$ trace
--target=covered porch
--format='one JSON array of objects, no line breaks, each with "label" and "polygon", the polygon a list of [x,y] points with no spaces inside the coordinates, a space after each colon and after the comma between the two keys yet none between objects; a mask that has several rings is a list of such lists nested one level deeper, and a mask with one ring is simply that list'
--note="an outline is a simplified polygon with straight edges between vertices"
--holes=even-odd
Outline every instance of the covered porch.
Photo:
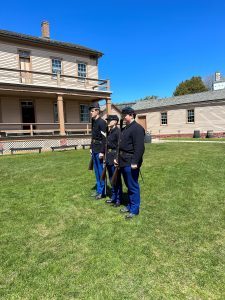
[{"label": "covered porch", "polygon": [[57,136],[88,135],[91,133],[91,125],[89,115],[88,106],[93,102],[105,100],[107,113],[111,112],[111,91],[77,89],[69,87],[49,87],[36,85],[4,83],[0,83],[0,135],[3,139],[11,137]]}]

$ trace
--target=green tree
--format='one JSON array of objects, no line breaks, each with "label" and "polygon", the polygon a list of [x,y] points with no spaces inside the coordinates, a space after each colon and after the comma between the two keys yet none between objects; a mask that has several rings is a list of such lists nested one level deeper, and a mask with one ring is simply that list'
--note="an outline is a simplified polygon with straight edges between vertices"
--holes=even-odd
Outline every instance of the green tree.
[{"label": "green tree", "polygon": [[184,81],[181,82],[176,88],[173,94],[175,96],[183,95],[187,94],[191,94],[208,91],[207,87],[204,84],[200,76],[193,76],[191,79]]}]

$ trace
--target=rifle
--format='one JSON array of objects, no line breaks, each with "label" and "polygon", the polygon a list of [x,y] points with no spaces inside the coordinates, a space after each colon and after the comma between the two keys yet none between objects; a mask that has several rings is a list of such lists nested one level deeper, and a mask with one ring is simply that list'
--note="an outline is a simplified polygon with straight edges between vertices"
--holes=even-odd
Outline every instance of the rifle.
[{"label": "rifle", "polygon": [[104,167],[101,175],[101,179],[102,181],[106,181],[107,171],[106,160],[107,150],[108,134],[108,127],[107,125],[106,132],[106,136],[105,151],[104,163],[103,161],[104,165]]},{"label": "rifle", "polygon": [[104,166],[101,176],[101,181],[105,181],[106,177],[106,172],[107,174],[106,170],[107,172],[106,162],[104,162]]},{"label": "rifle", "polygon": [[116,166],[115,170],[113,174],[111,182],[112,186],[116,186],[118,177],[119,170],[119,166]]},{"label": "rifle", "polygon": [[93,157],[91,156],[88,168],[88,170],[93,170]]},{"label": "rifle", "polygon": [[[118,177],[119,169],[119,165],[117,165],[113,174],[111,182],[112,184],[112,186],[116,186]],[[119,151],[120,141],[120,137],[121,133],[120,132],[119,137],[117,149],[117,162],[119,162]],[[120,130],[122,130],[123,120],[122,118],[120,121]]]},{"label": "rifle", "polygon": [[[91,157],[89,163],[88,170],[93,170],[93,157],[91,152]],[[93,119],[91,120],[92,126],[92,131],[93,129]],[[92,146],[92,140],[91,142],[91,148]]]}]

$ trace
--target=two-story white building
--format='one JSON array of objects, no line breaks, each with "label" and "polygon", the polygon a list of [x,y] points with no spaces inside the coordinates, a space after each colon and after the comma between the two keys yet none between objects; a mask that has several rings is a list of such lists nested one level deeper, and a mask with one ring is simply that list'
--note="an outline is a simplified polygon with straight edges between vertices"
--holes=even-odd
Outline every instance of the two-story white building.
[{"label": "two-story white building", "polygon": [[102,57],[102,53],[98,51],[74,44],[52,40],[50,36],[49,23],[45,20],[42,24],[42,36],[38,37],[2,30],[0,32],[0,147],[8,149],[17,142],[17,146],[20,140],[21,145],[40,144],[45,148],[43,144],[45,139],[51,140],[51,144],[57,145],[63,137],[69,140],[71,138],[79,140],[87,138],[91,130],[88,107],[90,103],[102,100],[106,101],[107,112],[110,113],[111,103],[111,94],[109,84],[109,80],[102,80],[98,78],[98,59]]}]

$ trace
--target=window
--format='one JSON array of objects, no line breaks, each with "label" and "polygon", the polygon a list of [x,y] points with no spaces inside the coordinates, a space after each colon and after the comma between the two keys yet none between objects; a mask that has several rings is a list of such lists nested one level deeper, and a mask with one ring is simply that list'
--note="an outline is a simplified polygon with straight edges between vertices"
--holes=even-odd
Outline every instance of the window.
[{"label": "window", "polygon": [[[59,122],[58,111],[57,101],[56,100],[53,104],[53,115],[54,123],[58,123]],[[66,111],[66,104],[64,101],[63,105],[64,115],[64,122],[66,122],[66,116],[67,118]]]},{"label": "window", "polygon": [[62,68],[62,64],[61,59],[57,59],[53,58],[52,61],[52,73],[54,74],[53,77],[56,77],[57,73],[61,74]]},{"label": "window", "polygon": [[22,101],[21,104],[22,107],[33,107],[33,102],[31,101]]},{"label": "window", "polygon": [[86,105],[81,104],[80,107],[80,121],[85,123],[89,123],[90,121],[89,107],[90,106]]},{"label": "window", "polygon": [[167,112],[162,112],[161,115],[161,125],[167,125]]},{"label": "window", "polygon": [[54,123],[58,123],[58,111],[57,102],[54,102],[53,109]]},{"label": "window", "polygon": [[86,75],[86,68],[87,70],[86,65],[85,63],[78,63],[78,77],[80,77],[82,79],[86,78],[87,73]]},{"label": "window", "polygon": [[28,51],[19,50],[19,57],[22,58],[29,58],[30,60],[30,52]]},{"label": "window", "polygon": [[194,123],[195,121],[194,109],[191,109],[187,111],[187,122],[190,123]]}]

